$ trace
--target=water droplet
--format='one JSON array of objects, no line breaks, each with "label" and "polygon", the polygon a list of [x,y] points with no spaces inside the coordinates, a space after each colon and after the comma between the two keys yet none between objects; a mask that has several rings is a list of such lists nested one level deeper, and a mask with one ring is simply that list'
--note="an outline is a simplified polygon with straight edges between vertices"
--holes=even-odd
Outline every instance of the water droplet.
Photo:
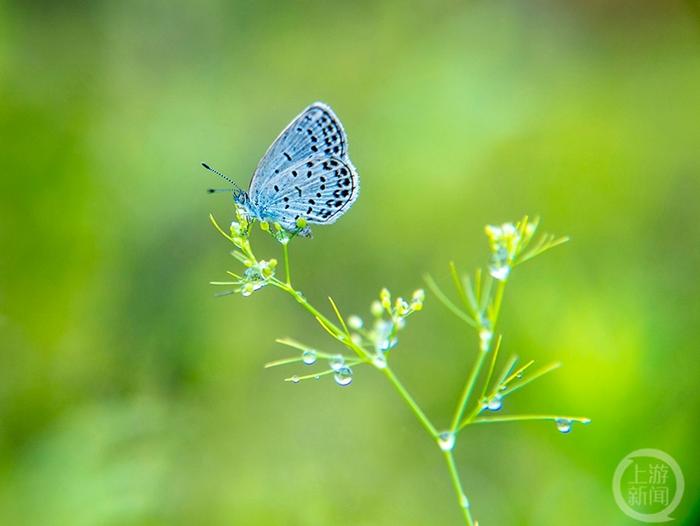
[{"label": "water droplet", "polygon": [[518,379],[522,379],[524,375],[523,374],[522,372],[521,372],[516,375],[517,380]]},{"label": "water droplet", "polygon": [[383,352],[381,351],[377,352],[372,359],[372,364],[379,369],[384,369],[387,365],[387,361],[385,356]]},{"label": "water droplet", "polygon": [[300,378],[296,375],[295,375],[290,378],[290,382],[295,383],[295,384],[300,382]]},{"label": "water droplet", "polygon": [[329,365],[332,370],[337,372],[338,371],[342,368],[344,367],[345,363],[344,357],[341,355],[337,355],[332,357],[329,361]]},{"label": "water droplet", "polygon": [[510,265],[500,265],[498,266],[494,266],[490,267],[489,271],[491,276],[495,279],[499,281],[505,281],[510,273]]},{"label": "water droplet", "polygon": [[450,451],[454,449],[455,443],[455,434],[449,431],[443,431],[438,436],[438,445],[442,451]]},{"label": "water droplet", "polygon": [[315,375],[314,378],[316,380],[320,380],[320,375]]},{"label": "water droplet", "polygon": [[491,341],[493,337],[493,333],[490,329],[486,328],[482,328],[479,332],[480,348],[481,351],[485,352],[489,350]]},{"label": "water droplet", "polygon": [[560,418],[559,418],[555,420],[556,426],[558,431],[564,434],[565,434],[569,433],[572,429],[572,421],[568,419]]},{"label": "water droplet", "polygon": [[490,411],[497,411],[501,409],[503,405],[502,398],[500,395],[496,395],[488,401],[487,408]]},{"label": "water droplet", "polygon": [[[282,229],[278,229],[275,233],[275,237],[277,241],[284,245],[288,244],[291,238],[290,234],[284,230]],[[276,223],[275,227],[277,228],[278,226]]]},{"label": "water droplet", "polygon": [[341,368],[337,370],[334,376],[335,381],[338,385],[343,386],[348,386],[352,381],[352,372],[350,368],[346,366],[342,366]]},{"label": "water droplet", "polygon": [[469,509],[470,508],[470,504],[469,500],[466,495],[462,494],[461,498],[460,499],[460,503],[461,507],[465,509]]},{"label": "water droplet", "polygon": [[302,354],[302,360],[305,365],[313,365],[317,360],[317,353],[313,350],[308,349],[310,350],[305,350]]}]

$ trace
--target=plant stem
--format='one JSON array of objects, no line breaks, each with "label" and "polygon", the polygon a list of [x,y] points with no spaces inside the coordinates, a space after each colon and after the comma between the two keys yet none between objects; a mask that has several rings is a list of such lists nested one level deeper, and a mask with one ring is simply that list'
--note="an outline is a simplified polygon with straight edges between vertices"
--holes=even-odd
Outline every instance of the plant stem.
[{"label": "plant stem", "polygon": [[451,431],[455,432],[459,430],[459,426],[469,401],[470,396],[474,389],[477,380],[483,367],[488,351],[480,350],[479,355],[471,370],[468,378],[463,390],[451,424]]},{"label": "plant stem", "polygon": [[438,432],[432,423],[420,407],[393,372],[387,365],[386,367],[381,370],[399,394],[409,406],[419,421],[430,435],[436,440],[438,436]]},{"label": "plant stem", "polygon": [[286,280],[286,284],[291,287],[291,279],[290,266],[288,248],[288,243],[283,243],[283,257],[285,266]]},{"label": "plant stem", "polygon": [[492,310],[490,318],[491,326],[491,331],[495,330],[499,315],[505,290],[506,280],[500,281],[498,286],[494,297]]},{"label": "plant stem", "polygon": [[338,327],[322,314],[314,307],[297,291],[292,286],[277,279],[273,278],[270,283],[289,294],[321,323],[332,335],[332,336],[355,352],[360,359],[364,362],[370,361],[368,354],[363,348],[355,344],[346,336],[345,332]]},{"label": "plant stem", "polygon": [[[478,332],[479,353],[472,366],[454,414],[450,430],[440,434],[431,421],[385,361],[378,362],[372,349],[366,350],[362,341],[354,341],[343,317],[335,302],[329,297],[331,305],[338,319],[339,326],[332,322],[314,307],[292,286],[288,243],[282,243],[285,272],[285,282],[272,275],[266,278],[268,283],[286,292],[314,317],[327,333],[357,354],[357,358],[350,358],[347,363],[353,366],[362,363],[372,363],[383,373],[426,431],[437,443],[443,453],[454,489],[467,526],[474,526],[469,503],[462,486],[453,451],[458,432],[469,424],[521,421],[555,421],[562,420],[586,424],[590,422],[589,418],[543,414],[506,415],[479,417],[485,408],[483,400],[492,398],[501,385],[508,388],[501,395],[509,394],[556,368],[558,364],[548,366],[515,385],[508,385],[533,363],[527,363],[512,374],[517,358],[511,359],[493,391],[486,396],[496,363],[501,339],[497,336],[494,347],[493,337],[503,301],[506,279],[497,280],[489,276],[483,281],[480,268],[475,272],[474,285],[460,279],[454,263],[450,263],[450,270],[457,292],[465,310],[463,311],[442,292],[430,276],[426,276],[426,281],[437,297],[448,309]],[[210,214],[210,220],[218,231],[238,248],[232,254],[247,267],[258,263],[249,242],[250,222],[241,218],[237,210],[237,216],[244,229],[231,227],[231,236],[225,232]],[[507,262],[509,269],[568,239],[556,239],[552,236],[544,236],[530,252],[519,258],[510,254]],[[491,351],[491,362],[479,397],[466,418],[464,416],[475,388],[480,381],[484,365]],[[271,367],[304,361],[304,355],[270,362],[265,367]],[[329,369],[319,373],[287,378],[287,381],[298,382],[305,379],[332,374],[335,370]],[[526,246],[535,230],[527,231],[527,216],[520,223],[520,239],[527,233]],[[293,340],[283,339],[278,342],[302,351],[310,350]],[[330,359],[336,356],[315,351],[318,356]],[[245,278],[229,272],[239,283]],[[394,325],[390,339],[396,336],[398,326]],[[391,309],[384,304],[385,311],[392,317]],[[232,285],[238,282],[219,282]],[[449,444],[440,438],[450,439]],[[491,287],[497,282],[495,292]]]},{"label": "plant stem", "polygon": [[[456,432],[461,429],[460,422],[469,403],[469,400],[483,368],[486,357],[491,350],[492,345],[490,340],[487,345],[482,348],[480,344],[479,356],[472,367],[455,412],[452,422],[451,431]],[[488,308],[489,312],[489,326],[487,329],[493,333],[497,324],[504,293],[506,281],[504,280],[499,282],[494,298]],[[477,407],[480,402],[477,399]],[[482,327],[482,330],[486,327]]]},{"label": "plant stem", "polygon": [[[291,382],[295,383],[313,378],[315,379],[324,376],[337,373],[332,369],[328,369],[323,371],[300,376],[296,375],[284,379],[287,382]],[[357,359],[351,360],[345,363],[349,367],[353,367],[359,364],[363,363],[363,360]]]},{"label": "plant stem", "polygon": [[424,278],[428,286],[435,295],[443,304],[447,308],[458,317],[474,328],[478,327],[475,321],[472,319],[464,312],[460,309],[451,301],[447,297],[437,285],[432,277],[427,274]]},{"label": "plant stem", "polygon": [[538,414],[525,414],[521,415],[505,415],[489,417],[474,418],[470,423],[476,424],[481,423],[513,422],[518,421],[555,421],[561,419],[586,424],[590,423],[590,419],[585,417],[568,416],[564,415]]},{"label": "plant stem", "polygon": [[444,455],[448,468],[453,486],[457,496],[459,506],[463,513],[465,521],[468,526],[473,526],[474,524],[473,519],[471,515],[469,501],[464,493],[459,474],[455,464],[453,452],[451,451],[444,451]]}]

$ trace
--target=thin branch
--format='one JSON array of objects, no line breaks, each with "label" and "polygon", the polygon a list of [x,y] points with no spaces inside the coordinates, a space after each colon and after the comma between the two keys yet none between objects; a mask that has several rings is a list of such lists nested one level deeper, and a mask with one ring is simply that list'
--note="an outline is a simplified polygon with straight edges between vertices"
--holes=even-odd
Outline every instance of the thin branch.
[{"label": "thin branch", "polygon": [[440,289],[434,280],[430,275],[425,275],[424,279],[426,283],[435,296],[439,299],[444,306],[459,318],[474,328],[478,327],[477,323],[451,301],[447,297]]},{"label": "thin branch", "polygon": [[505,396],[517,390],[518,390],[537,379],[559,368],[562,364],[557,362],[543,368],[537,371],[530,376],[517,383],[503,391],[502,395]]},{"label": "thin branch", "polygon": [[475,418],[471,423],[499,423],[525,421],[553,421],[562,420],[587,424],[591,422],[591,418],[576,416],[557,415],[549,414],[524,414],[520,415],[504,415]]},{"label": "thin branch", "polygon": [[209,217],[210,221],[214,227],[218,230],[220,234],[230,241],[233,242],[233,237],[228,234],[225,233],[222,228],[221,228],[212,214],[209,214]]}]

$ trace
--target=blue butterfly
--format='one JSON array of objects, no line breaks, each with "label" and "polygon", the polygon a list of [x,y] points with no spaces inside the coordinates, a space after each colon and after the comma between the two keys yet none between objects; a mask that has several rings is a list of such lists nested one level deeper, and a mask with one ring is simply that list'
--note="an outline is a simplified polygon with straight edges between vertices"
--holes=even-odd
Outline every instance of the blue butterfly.
[{"label": "blue butterfly", "polygon": [[227,177],[203,163],[205,168],[223,177],[237,187],[233,192],[236,204],[243,209],[250,219],[278,224],[287,231],[309,236],[310,229],[298,225],[309,224],[332,224],[349,209],[357,198],[359,191],[359,177],[349,158],[347,137],[341,123],[330,107],[323,103],[317,102],[310,105],[289,124],[271,145],[259,163],[252,178],[248,192],[241,189]]}]

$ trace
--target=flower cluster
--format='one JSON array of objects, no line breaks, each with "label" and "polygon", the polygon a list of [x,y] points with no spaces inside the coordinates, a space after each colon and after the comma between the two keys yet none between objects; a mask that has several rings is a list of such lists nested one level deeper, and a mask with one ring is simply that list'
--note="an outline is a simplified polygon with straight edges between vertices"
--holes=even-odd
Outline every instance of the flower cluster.
[{"label": "flower cluster", "polygon": [[386,364],[385,353],[394,348],[398,343],[398,332],[404,328],[408,316],[422,309],[425,294],[422,289],[416,290],[409,302],[400,296],[392,303],[391,293],[385,288],[380,291],[379,299],[371,304],[370,311],[374,319],[371,327],[367,328],[363,320],[359,316],[353,315],[348,318],[348,326],[353,332],[351,336],[354,343],[365,348],[372,349],[374,353],[373,360],[374,365],[380,368]]},{"label": "flower cluster", "polygon": [[236,286],[232,292],[239,293],[244,296],[249,296],[254,292],[269,284],[274,279],[277,259],[261,260],[257,259],[252,250],[250,240],[251,222],[244,208],[237,205],[235,209],[236,219],[229,225],[229,234],[225,233],[212,217],[212,222],[219,232],[233,243],[235,248],[230,254],[242,263],[245,268],[242,274],[229,271],[228,273],[235,280],[224,282],[212,282],[217,285]]},{"label": "flower cluster", "polygon": [[500,281],[504,281],[508,278],[509,274],[521,245],[521,231],[512,223],[505,223],[500,226],[488,225],[485,228],[486,235],[488,236],[491,253],[491,259],[489,267],[489,271],[492,277]]},{"label": "flower cluster", "polygon": [[502,282],[506,281],[513,267],[530,259],[562,243],[568,241],[568,237],[556,237],[550,234],[545,234],[539,237],[530,250],[525,252],[533,239],[538,226],[538,220],[530,222],[527,216],[515,224],[511,222],[500,225],[486,225],[485,231],[489,241],[491,256],[489,267],[489,273],[495,279]]},{"label": "flower cluster", "polygon": [[239,292],[244,296],[250,296],[254,291],[258,290],[268,284],[271,279],[274,275],[277,264],[277,260],[271,259],[258,261],[253,263],[247,259],[243,264],[251,264],[246,269],[239,281],[240,289],[236,291]]}]

